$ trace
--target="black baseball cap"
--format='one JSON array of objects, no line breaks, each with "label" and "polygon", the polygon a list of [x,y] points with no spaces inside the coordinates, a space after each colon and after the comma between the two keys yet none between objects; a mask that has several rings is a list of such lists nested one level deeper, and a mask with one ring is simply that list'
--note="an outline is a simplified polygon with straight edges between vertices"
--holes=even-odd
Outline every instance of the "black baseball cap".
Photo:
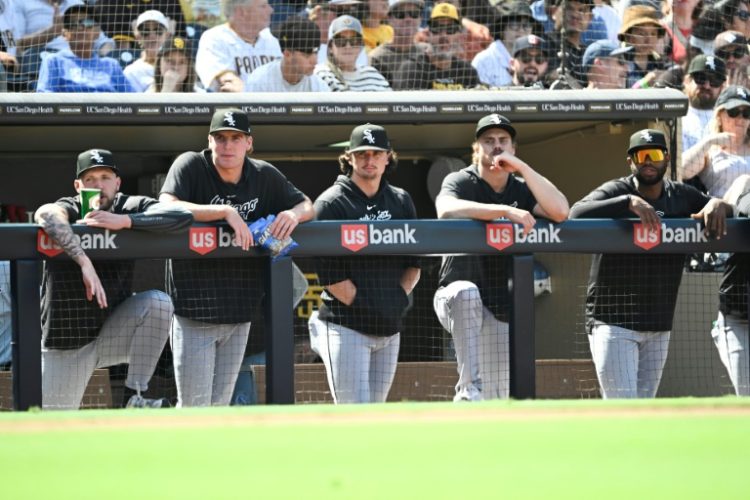
[{"label": "black baseball cap", "polygon": [[297,51],[309,54],[317,53],[320,46],[320,28],[312,21],[306,18],[291,16],[274,30],[274,34],[278,40],[282,50]]},{"label": "black baseball cap", "polygon": [[175,36],[170,38],[160,47],[158,55],[161,56],[168,53],[177,51],[180,52],[188,53],[192,52],[192,45],[191,40],[180,37]]},{"label": "black baseball cap", "polygon": [[[542,51],[542,45],[544,44],[545,40],[533,34],[529,34],[518,38],[514,41],[512,54],[514,58],[520,51],[532,48],[536,48]],[[542,52],[546,60],[547,56],[544,52]]]},{"label": "black baseball cap", "polygon": [[701,54],[694,57],[691,61],[688,68],[688,74],[703,72],[712,72],[726,78],[726,65],[724,60],[714,55],[709,55]]},{"label": "black baseball cap", "polygon": [[119,171],[115,164],[113,155],[109,150],[99,149],[90,149],[79,154],[77,162],[76,178],[80,178],[83,173],[91,169],[98,168],[110,168],[115,174],[119,176]]},{"label": "black baseball cap", "polygon": [[351,134],[348,152],[353,152],[369,150],[380,151],[391,151],[391,146],[386,131],[383,127],[369,123],[358,126],[353,129]]},{"label": "black baseball cap", "polygon": [[633,134],[630,138],[630,146],[627,152],[629,155],[640,149],[651,149],[655,148],[659,149],[668,150],[666,136],[660,131],[653,129],[644,129]]},{"label": "black baseball cap", "polygon": [[503,116],[495,113],[485,116],[478,121],[475,134],[475,138],[478,138],[486,130],[492,128],[500,128],[507,131],[510,134],[511,138],[515,138],[517,132],[511,124],[510,120]]},{"label": "black baseball cap", "polygon": [[742,86],[732,85],[724,89],[719,95],[715,104],[715,109],[733,109],[739,107],[750,107],[750,89]]},{"label": "black baseball cap", "polygon": [[216,110],[212,117],[209,134],[213,134],[222,131],[235,131],[243,133],[247,135],[251,135],[251,130],[248,115],[242,110],[235,108],[222,108]]}]

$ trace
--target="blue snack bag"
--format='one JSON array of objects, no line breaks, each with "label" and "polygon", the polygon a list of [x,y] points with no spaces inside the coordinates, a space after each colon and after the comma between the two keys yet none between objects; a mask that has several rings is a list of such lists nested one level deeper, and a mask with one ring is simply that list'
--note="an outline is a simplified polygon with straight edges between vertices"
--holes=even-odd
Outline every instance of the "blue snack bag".
[{"label": "blue snack bag", "polygon": [[270,215],[265,218],[263,217],[253,222],[248,226],[253,236],[255,243],[267,249],[273,257],[273,260],[286,255],[294,248],[299,245],[290,237],[280,240],[271,235],[269,227],[275,219],[275,215]]}]

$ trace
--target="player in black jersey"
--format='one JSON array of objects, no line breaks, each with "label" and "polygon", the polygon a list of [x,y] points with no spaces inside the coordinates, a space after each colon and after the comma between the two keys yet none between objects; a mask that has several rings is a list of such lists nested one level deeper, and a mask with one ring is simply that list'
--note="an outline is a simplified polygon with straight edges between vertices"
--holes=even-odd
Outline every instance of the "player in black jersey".
[{"label": "player in black jersey", "polygon": [[[329,386],[336,403],[385,402],[392,383],[396,369],[404,317],[409,308],[411,294],[421,275],[417,258],[396,256],[359,257],[318,259],[317,266],[320,283],[325,286],[320,309],[312,314],[309,323],[311,346],[321,357],[326,367]],[[384,175],[395,167],[396,158],[384,128],[367,123],[352,130],[349,149],[339,157],[341,172],[334,184],[320,195],[314,204],[317,220],[347,220],[370,221],[374,228],[380,220],[416,219],[416,211],[410,195],[404,190],[389,184]]]},{"label": "player in black jersey", "polygon": [[[156,402],[142,398],[140,392],[145,391],[167,339],[173,308],[169,297],[161,291],[152,290],[133,294],[132,283],[134,262],[125,260],[98,261],[93,264],[82,248],[80,238],[72,232],[71,223],[81,220],[81,196],[61,198],[54,203],[44,205],[36,211],[35,218],[44,230],[71,258],[73,262],[54,259],[45,262],[42,289],[42,333],[43,407],[48,408],[73,409],[79,407],[85,388],[95,368],[129,363],[126,384],[127,406],[153,406]],[[120,181],[119,172],[109,151],[94,149],[79,154],[74,187],[79,194],[83,188],[100,188],[99,209],[89,213],[80,221],[89,226],[112,230],[131,228],[156,232],[184,230],[193,221],[190,212],[180,207],[164,205],[151,198],[119,194]]]},{"label": "player in black jersey", "polygon": [[[175,305],[175,317],[170,338],[173,348],[179,406],[229,405],[247,343],[252,314],[264,294],[260,282],[263,260],[251,258],[230,259],[182,260],[174,259],[169,263],[167,287]],[[247,251],[254,242],[248,224],[268,215],[277,216],[270,227],[271,233],[280,240],[287,238],[298,224],[312,218],[314,214],[311,201],[270,163],[246,157],[252,151],[253,139],[247,114],[239,109],[219,109],[213,115],[208,138],[209,148],[199,152],[187,152],[177,157],[170,169],[159,200],[177,202],[190,210],[197,221],[205,222],[225,220],[234,232],[234,243]],[[220,242],[229,238],[220,227],[217,237]]]},{"label": "player in black jersey", "polygon": [[[666,361],[676,302],[686,256],[677,254],[600,254],[593,257],[586,300],[586,327],[593,359],[604,398],[637,398],[655,397]],[[632,175],[606,182],[574,205],[571,210],[570,218],[640,218],[645,230],[652,234],[659,234],[662,218],[680,218],[689,217],[705,222],[705,232],[718,238],[726,232],[725,218],[732,215],[732,207],[721,200],[707,196],[693,187],[664,178],[669,160],[666,136],[658,130],[646,129],[631,135],[627,159]]]},{"label": "player in black jersey", "polygon": [[[510,301],[508,287],[508,257],[501,255],[486,256],[448,256],[444,258],[440,273],[439,287],[434,296],[434,309],[442,326],[453,336],[459,375],[454,401],[470,401],[509,397],[509,339],[508,308]],[[491,113],[478,121],[473,146],[473,165],[446,176],[436,200],[438,218],[470,218],[488,222],[503,218],[522,225],[525,233],[533,228],[538,215],[560,223],[568,215],[568,202],[564,195],[549,181],[516,155],[516,130],[505,116]]]}]

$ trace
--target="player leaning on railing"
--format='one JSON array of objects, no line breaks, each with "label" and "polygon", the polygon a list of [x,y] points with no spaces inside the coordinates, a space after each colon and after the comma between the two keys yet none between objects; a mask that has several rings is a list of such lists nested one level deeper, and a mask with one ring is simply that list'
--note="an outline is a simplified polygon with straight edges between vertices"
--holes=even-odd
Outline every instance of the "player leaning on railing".
[{"label": "player leaning on railing", "polygon": [[[72,231],[71,223],[78,221],[88,226],[112,230],[137,229],[163,233],[186,229],[193,220],[190,212],[176,205],[165,205],[152,198],[126,195],[119,192],[121,179],[110,151],[93,149],[79,155],[74,186],[79,196],[62,198],[37,209],[35,218],[48,235],[70,256],[73,262],[55,259],[45,262],[42,287],[42,367],[44,408],[74,409],[79,407],[85,389],[94,369],[124,363],[129,364],[125,387],[126,406],[161,406],[162,401],[147,400],[140,395],[145,391],[167,339],[173,308],[169,297],[161,291],[151,290],[133,294],[132,283],[134,262],[129,260],[91,261],[82,248],[80,238]],[[97,209],[82,216],[82,199],[80,195],[83,188],[100,190]]]}]

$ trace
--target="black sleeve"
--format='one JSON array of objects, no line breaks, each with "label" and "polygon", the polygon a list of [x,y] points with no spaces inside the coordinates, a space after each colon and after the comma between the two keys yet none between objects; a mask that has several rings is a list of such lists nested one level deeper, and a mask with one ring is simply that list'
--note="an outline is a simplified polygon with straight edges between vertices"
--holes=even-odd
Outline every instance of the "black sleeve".
[{"label": "black sleeve", "polygon": [[423,75],[423,65],[418,61],[410,59],[403,62],[394,73],[393,76],[392,86],[393,90],[417,90],[426,88],[426,81]]},{"label": "black sleeve", "polygon": [[133,229],[155,232],[174,233],[183,231],[191,225],[193,221],[193,214],[188,210],[173,203],[159,203],[154,200],[154,203],[149,203],[143,212],[129,214]]},{"label": "black sleeve", "polygon": [[436,199],[444,195],[450,196],[461,199],[471,199],[462,187],[466,175],[460,171],[458,172],[453,172],[445,177],[441,185],[441,189],[436,198]]},{"label": "black sleeve", "polygon": [[[321,286],[325,286],[344,281],[349,278],[351,274],[349,268],[349,259],[338,257],[319,257],[315,259],[315,268]],[[325,200],[320,196],[314,203],[314,209],[316,216],[316,220],[341,220],[342,217],[337,216],[336,212],[331,203]]]},{"label": "black sleeve", "polygon": [[608,182],[598,188],[576,203],[571,208],[569,216],[570,219],[583,218],[625,218],[636,217],[629,209],[630,197],[638,195],[631,193],[623,186],[613,182]]},{"label": "black sleeve", "polygon": [[77,220],[81,218],[80,213],[81,206],[78,197],[64,197],[56,201],[55,204],[62,208],[66,213],[70,224],[74,224]]},{"label": "black sleeve", "polygon": [[200,157],[196,153],[190,152],[182,154],[174,161],[169,170],[165,181],[160,191],[160,194],[164,193],[174,195],[178,200],[190,201],[195,199],[194,187],[197,184],[195,176],[195,164],[200,161]]}]

